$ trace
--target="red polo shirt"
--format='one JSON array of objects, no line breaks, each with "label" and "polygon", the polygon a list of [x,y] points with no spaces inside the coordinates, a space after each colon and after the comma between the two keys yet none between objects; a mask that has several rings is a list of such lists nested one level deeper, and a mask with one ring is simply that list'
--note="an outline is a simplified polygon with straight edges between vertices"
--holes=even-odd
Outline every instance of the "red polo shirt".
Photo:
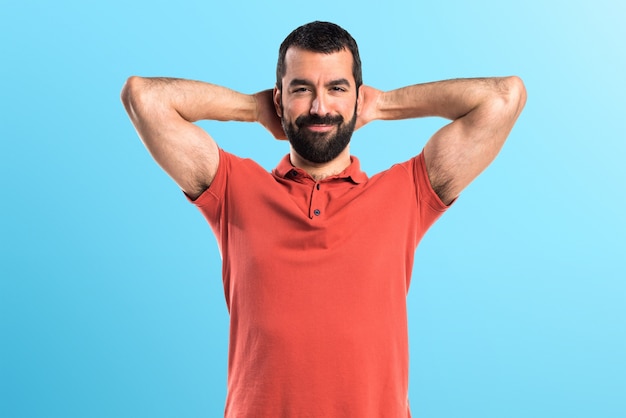
[{"label": "red polo shirt", "polygon": [[240,158],[221,150],[219,167],[213,183],[195,202],[210,224],[217,238],[223,260],[223,283],[230,319],[228,392],[225,413],[226,417],[410,417],[408,402],[408,346],[406,300],[413,264],[414,252],[421,237],[446,208],[430,187],[422,154],[369,178],[360,169],[358,158],[352,157],[352,164],[341,174],[317,182],[303,171],[292,166],[287,155],[271,174],[251,160]]}]

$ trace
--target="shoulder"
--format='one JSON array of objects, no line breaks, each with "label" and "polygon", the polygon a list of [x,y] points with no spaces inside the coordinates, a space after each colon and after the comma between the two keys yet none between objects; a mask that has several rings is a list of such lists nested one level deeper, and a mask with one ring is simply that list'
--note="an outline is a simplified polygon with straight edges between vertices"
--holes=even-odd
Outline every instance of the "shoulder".
[{"label": "shoulder", "polygon": [[[417,155],[406,161],[395,164],[387,170],[380,173],[380,174],[390,178],[393,182],[400,182],[403,180],[410,182],[412,190],[415,194],[418,201],[428,204],[434,211],[445,211],[450,205],[444,204],[432,186],[429,176],[423,151]],[[398,187],[401,185],[397,183]]]},{"label": "shoulder", "polygon": [[195,199],[187,196],[190,201],[198,206],[201,206],[215,200],[221,200],[227,188],[238,187],[236,188],[249,187],[255,180],[269,175],[269,173],[255,161],[251,159],[238,156],[220,148],[219,151],[219,161],[215,175],[211,184],[204,189]]}]

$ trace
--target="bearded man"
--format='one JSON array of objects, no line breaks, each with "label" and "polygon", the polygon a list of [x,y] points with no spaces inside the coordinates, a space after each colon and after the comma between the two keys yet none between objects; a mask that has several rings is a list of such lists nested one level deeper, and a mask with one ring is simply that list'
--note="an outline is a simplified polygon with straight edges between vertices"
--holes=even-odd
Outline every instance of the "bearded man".
[{"label": "bearded man", "polygon": [[[385,92],[363,85],[358,45],[347,31],[330,22],[313,22],[295,29],[280,45],[275,88],[251,95],[199,81],[163,78],[130,77],[122,90],[122,101],[148,151],[206,217],[217,239],[223,259],[223,285],[230,318],[228,389],[225,411],[226,417],[410,417],[408,397],[408,346],[406,300],[417,245],[428,228],[440,217],[461,192],[496,157],[526,102],[525,88],[518,77],[449,80],[409,86]],[[358,158],[350,154],[349,143],[354,130],[374,120],[394,120],[431,116],[443,117],[452,121],[430,137],[421,153],[369,178],[360,168]],[[252,160],[239,158],[219,148],[211,136],[192,122],[201,120],[258,121],[278,139],[289,139],[289,152],[270,174]]]}]

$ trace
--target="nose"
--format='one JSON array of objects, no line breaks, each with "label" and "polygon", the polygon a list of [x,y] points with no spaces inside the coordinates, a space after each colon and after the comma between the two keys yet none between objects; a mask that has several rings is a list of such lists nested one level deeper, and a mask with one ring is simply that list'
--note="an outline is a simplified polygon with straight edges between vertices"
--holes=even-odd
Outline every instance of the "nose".
[{"label": "nose", "polygon": [[328,114],[328,104],[326,98],[321,94],[317,94],[313,100],[311,106],[310,113],[315,115],[324,116]]}]

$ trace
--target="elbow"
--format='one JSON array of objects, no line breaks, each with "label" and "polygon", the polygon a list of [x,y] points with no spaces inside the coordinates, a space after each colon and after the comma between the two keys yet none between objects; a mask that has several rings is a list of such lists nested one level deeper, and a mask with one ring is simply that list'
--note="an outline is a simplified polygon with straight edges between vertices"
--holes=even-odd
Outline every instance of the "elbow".
[{"label": "elbow", "polygon": [[483,105],[483,115],[489,115],[492,120],[507,121],[512,125],[521,113],[526,102],[526,90],[523,81],[518,76],[508,76],[510,77],[493,78],[490,91],[484,98]]},{"label": "elbow", "polygon": [[129,114],[131,114],[132,109],[135,108],[139,97],[142,91],[143,79],[137,76],[132,76],[127,79],[121,91],[120,97],[123,104]]},{"label": "elbow", "polygon": [[517,118],[526,104],[527,94],[525,86],[521,78],[517,76],[511,76],[504,79],[505,87],[503,90],[503,98],[507,108],[512,112],[515,118]]}]

